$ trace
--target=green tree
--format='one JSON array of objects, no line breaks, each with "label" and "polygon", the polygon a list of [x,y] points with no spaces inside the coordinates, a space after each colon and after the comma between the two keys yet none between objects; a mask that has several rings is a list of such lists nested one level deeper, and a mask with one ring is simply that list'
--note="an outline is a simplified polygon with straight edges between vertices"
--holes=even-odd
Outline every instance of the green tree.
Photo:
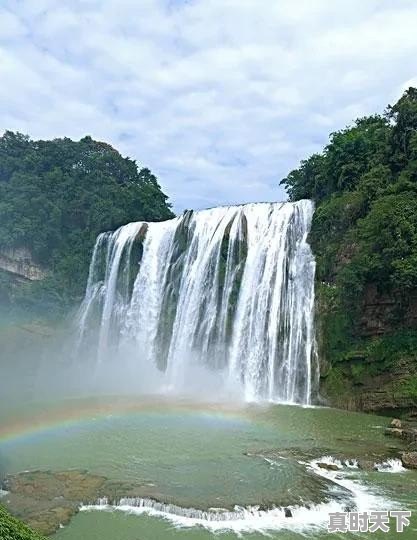
[{"label": "green tree", "polygon": [[36,262],[50,271],[50,277],[44,283],[20,288],[16,294],[34,298],[33,292],[48,291],[48,298],[57,296],[63,301],[70,303],[78,300],[83,291],[91,252],[96,236],[104,230],[112,230],[131,221],[160,221],[174,217],[171,208],[155,177],[148,168],[139,168],[134,160],[122,157],[116,150],[106,143],[95,141],[88,136],[77,142],[67,138],[44,141],[34,141],[25,135],[6,131],[0,139],[0,250],[22,247],[29,249]]},{"label": "green tree", "polygon": [[[391,373],[394,381],[396,372],[409,371],[411,379],[395,392],[407,403],[415,402],[416,358],[402,336],[409,336],[413,344],[417,343],[417,320],[414,314],[417,303],[417,88],[409,88],[394,105],[390,105],[382,116],[375,115],[357,120],[353,125],[330,135],[329,143],[322,152],[302,161],[299,168],[291,172],[280,183],[286,187],[290,200],[312,198],[316,205],[310,236],[310,240],[317,262],[317,286],[320,353],[330,364],[327,383],[337,401],[338,392],[346,392],[346,401],[350,400],[355,390],[351,383],[363,384],[367,376],[370,381],[376,374]],[[396,350],[395,354],[382,354],[388,344]]]}]

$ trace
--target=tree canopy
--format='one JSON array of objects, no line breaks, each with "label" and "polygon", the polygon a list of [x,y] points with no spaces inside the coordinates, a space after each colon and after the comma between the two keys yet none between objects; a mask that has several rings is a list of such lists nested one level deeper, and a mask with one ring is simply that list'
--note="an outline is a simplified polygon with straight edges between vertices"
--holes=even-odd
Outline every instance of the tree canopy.
[{"label": "tree canopy", "polygon": [[[356,120],[353,125],[330,135],[329,143],[320,154],[316,154],[303,161],[298,169],[292,171],[280,182],[286,187],[291,201],[309,197],[316,202],[317,209],[314,218],[311,237],[319,252],[319,278],[326,281],[333,281],[336,275],[345,279],[348,272],[356,289],[365,282],[374,282],[381,288],[401,287],[405,295],[407,289],[417,288],[417,274],[415,263],[417,259],[417,88],[409,88],[394,106],[389,105],[383,115],[374,115]],[[339,265],[341,259],[348,260],[350,264]]]},{"label": "tree canopy", "polygon": [[[366,383],[369,389],[374,377],[384,375],[386,394],[392,402],[402,407],[407,403],[415,403],[417,384],[417,367],[415,349],[417,341],[417,320],[414,314],[417,306],[417,89],[409,88],[396,104],[387,107],[385,113],[356,120],[353,125],[330,135],[330,140],[323,151],[305,160],[281,182],[287,189],[290,199],[311,198],[317,203],[309,238],[317,261],[316,284],[320,355],[324,362],[321,377],[325,381],[324,392],[337,401],[342,394],[347,404],[354,393]],[[407,373],[403,381],[398,381],[398,373]],[[377,396],[384,396],[379,387]]]},{"label": "tree canopy", "polygon": [[99,232],[116,228],[131,221],[160,221],[174,217],[171,208],[154,175],[146,168],[139,168],[135,161],[122,155],[108,144],[96,141],[87,136],[77,142],[67,138],[44,141],[35,141],[23,134],[6,131],[0,139],[0,251],[10,248],[24,247],[30,250],[36,262],[51,271],[51,276],[42,286],[50,285],[52,291],[69,299],[79,298],[83,291],[92,247]]}]

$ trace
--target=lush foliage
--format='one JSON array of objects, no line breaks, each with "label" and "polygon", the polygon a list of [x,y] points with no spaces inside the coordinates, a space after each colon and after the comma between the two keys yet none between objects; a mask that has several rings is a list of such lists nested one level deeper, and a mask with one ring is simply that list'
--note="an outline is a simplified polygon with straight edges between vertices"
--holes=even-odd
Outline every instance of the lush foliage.
[{"label": "lush foliage", "polygon": [[[0,251],[23,246],[30,250],[36,263],[48,269],[50,277],[38,284],[17,288],[13,296],[20,295],[16,300],[37,303],[41,298],[48,303],[69,302],[79,297],[84,286],[92,247],[98,233],[105,230],[114,229],[127,222],[140,220],[153,221],[165,220],[173,216],[167,198],[161,190],[154,175],[146,168],[139,169],[135,161],[123,157],[108,144],[95,141],[88,136],[76,142],[67,138],[48,141],[34,141],[19,133],[7,132],[0,138]],[[3,287],[3,299],[7,293],[7,288]]]},{"label": "lush foliage", "polygon": [[43,540],[45,538],[32,531],[25,525],[21,522],[15,518],[11,516],[0,505],[0,536],[1,540]]},{"label": "lush foliage", "polygon": [[[417,305],[417,89],[409,88],[395,105],[389,106],[383,114],[359,119],[353,125],[331,135],[329,143],[320,154],[316,154],[302,162],[299,168],[291,172],[281,183],[285,185],[291,200],[310,198],[316,202],[316,208],[310,239],[317,261],[318,294],[321,312],[322,350],[331,363],[349,360],[351,364],[350,378],[354,380],[364,368],[364,363],[359,368],[352,359],[357,356],[368,363],[369,376],[376,369],[386,368],[386,355],[373,353],[369,343],[370,334],[363,331],[364,306],[370,289],[375,290],[378,298],[392,301],[383,323],[385,327],[374,335],[390,334],[391,343],[395,343],[402,352],[403,357],[410,358],[410,352],[404,344],[403,332],[416,332],[416,319],[412,313]],[[370,366],[377,359],[380,363],[380,367]],[[413,356],[411,365],[417,364]]]},{"label": "lush foliage", "polygon": [[354,125],[331,135],[330,142],[321,154],[317,154],[302,162],[300,168],[291,172],[281,183],[286,186],[291,200],[311,197],[317,205],[311,236],[311,240],[319,256],[318,275],[320,281],[335,283],[341,286],[349,297],[360,294],[365,283],[375,283],[380,290],[400,289],[405,294],[417,287],[417,89],[410,87],[394,106],[389,106],[383,116],[377,115],[357,120]]}]

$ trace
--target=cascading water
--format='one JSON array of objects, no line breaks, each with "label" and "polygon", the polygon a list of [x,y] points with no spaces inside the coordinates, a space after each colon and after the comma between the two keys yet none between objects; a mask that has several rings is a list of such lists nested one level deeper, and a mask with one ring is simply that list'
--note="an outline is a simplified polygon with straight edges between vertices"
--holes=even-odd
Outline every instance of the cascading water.
[{"label": "cascading water", "polygon": [[158,223],[131,223],[112,233],[104,233],[98,237],[92,258],[86,293],[79,315],[79,345],[95,355],[99,363],[120,361],[126,354],[143,369],[159,369],[165,389],[182,392],[191,377],[204,379],[209,374],[217,374],[225,387],[238,388],[246,400],[270,400],[306,404],[311,400],[314,330],[313,325],[315,264],[307,239],[314,207],[309,200],[293,203],[262,203],[216,208],[195,212],[188,211],[178,218]]}]

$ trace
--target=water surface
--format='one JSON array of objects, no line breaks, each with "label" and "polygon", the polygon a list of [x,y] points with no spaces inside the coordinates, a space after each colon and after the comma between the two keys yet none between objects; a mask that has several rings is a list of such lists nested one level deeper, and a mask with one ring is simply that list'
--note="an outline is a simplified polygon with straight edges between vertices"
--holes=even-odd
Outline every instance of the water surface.
[{"label": "water surface", "polygon": [[[343,504],[369,505],[373,508],[417,509],[417,473],[410,471],[397,473],[368,471],[344,467],[337,473],[312,467],[314,460],[326,456],[379,462],[398,454],[402,444],[383,435],[386,418],[331,409],[276,405],[269,406],[195,403],[188,402],[109,397],[48,402],[17,407],[0,413],[0,466],[3,473],[14,473],[22,470],[84,468],[107,477],[136,483],[144,496],[185,509],[208,510],[213,507],[233,511],[236,505],[247,508],[257,506],[266,513],[220,524],[177,516],[132,508],[110,512],[97,511],[81,512],[67,527],[56,534],[56,539],[69,540],[81,539],[121,540],[185,538],[196,539],[212,538],[215,533],[227,539],[242,533],[249,539],[262,537],[268,533],[273,538],[296,538],[313,533],[313,528],[305,523],[309,515],[319,526],[314,529],[314,535],[326,536],[323,520],[330,509],[340,509]],[[293,518],[284,519],[281,510],[275,515],[267,511],[274,507],[293,507]],[[405,540],[416,537],[411,527],[402,536]]]}]

